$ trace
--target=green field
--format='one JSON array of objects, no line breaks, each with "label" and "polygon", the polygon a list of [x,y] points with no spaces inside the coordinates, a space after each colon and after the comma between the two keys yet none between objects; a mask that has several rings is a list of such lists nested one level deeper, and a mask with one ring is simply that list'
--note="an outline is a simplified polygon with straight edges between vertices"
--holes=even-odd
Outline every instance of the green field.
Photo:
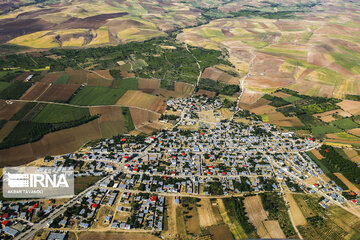
[{"label": "green field", "polygon": [[23,94],[26,90],[32,86],[32,83],[28,82],[18,82],[11,84],[2,91],[1,91],[0,95],[0,99],[19,99]]},{"label": "green field", "polygon": [[284,99],[284,100],[291,103],[297,101],[302,99],[296,96],[290,96],[285,98]]},{"label": "green field", "polygon": [[133,123],[130,111],[128,107],[122,107],[122,112],[124,116],[125,120],[125,126],[128,132],[129,131],[134,130],[135,128],[135,127]]},{"label": "green field", "polygon": [[34,102],[30,102],[28,103],[23,107],[15,114],[12,116],[11,120],[22,120],[23,118],[24,117],[38,104]]},{"label": "green field", "polygon": [[123,89],[124,93],[128,90],[137,90],[138,88],[138,82],[137,78],[126,78],[124,79],[114,79],[112,87],[115,88]]},{"label": "green field", "polygon": [[48,104],[33,120],[34,122],[45,123],[55,123],[66,122],[75,121],[90,116],[90,113],[88,108],[83,108],[68,106],[52,104]]},{"label": "green field", "polygon": [[0,92],[7,88],[10,84],[11,83],[0,81]]},{"label": "green field", "polygon": [[265,122],[269,122],[269,116],[267,114],[263,114],[262,116],[261,114],[262,121]]},{"label": "green field", "polygon": [[331,123],[332,125],[336,125],[335,126],[344,130],[348,130],[351,129],[356,128],[358,127],[358,123],[357,125],[351,118],[346,118],[338,120],[337,120]]},{"label": "green field", "polygon": [[318,126],[312,127],[312,133],[315,135],[319,135],[333,133],[337,133],[342,131],[338,128],[334,126],[330,125],[327,126]]},{"label": "green field", "polygon": [[95,105],[111,105],[115,104],[120,97],[126,92],[122,89],[116,88],[98,87],[90,86],[86,86],[78,92],[70,102],[70,104],[77,105],[86,105],[90,106]]},{"label": "green field", "polygon": [[60,76],[55,82],[55,84],[67,84],[69,80],[69,75],[62,75],[64,76]]},{"label": "green field", "polygon": [[74,180],[74,193],[77,194],[81,192],[87,188],[92,185],[96,182],[101,179],[101,176],[86,176],[84,177],[76,177]]}]

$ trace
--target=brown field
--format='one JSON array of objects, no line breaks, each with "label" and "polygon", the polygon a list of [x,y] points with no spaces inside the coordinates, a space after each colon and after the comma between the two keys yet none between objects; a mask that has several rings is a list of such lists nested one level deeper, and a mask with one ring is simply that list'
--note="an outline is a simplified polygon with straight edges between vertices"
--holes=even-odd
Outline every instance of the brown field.
[{"label": "brown field", "polygon": [[146,92],[150,93],[154,91],[155,90],[160,88],[160,80],[156,79],[149,79],[139,78],[138,81],[138,89],[143,91]]},{"label": "brown field", "polygon": [[204,95],[210,98],[214,98],[216,95],[216,93],[214,92],[201,89],[199,89],[196,94],[197,95]]},{"label": "brown field", "polygon": [[150,122],[152,122],[158,120],[160,116],[160,114],[158,114],[144,110],[135,108],[129,108],[133,122],[133,123],[136,129]]},{"label": "brown field", "polygon": [[197,204],[201,205],[201,206],[197,208],[199,216],[200,222],[200,226],[202,227],[206,227],[218,224],[218,223],[215,216],[213,212],[211,203],[209,199],[201,199],[201,201]]},{"label": "brown field", "polygon": [[197,235],[201,233],[200,225],[199,221],[199,217],[198,212],[195,205],[189,205],[189,208],[183,208],[184,210],[184,215],[186,228],[188,233],[191,234]]},{"label": "brown field", "polygon": [[29,88],[22,96],[20,99],[23,100],[36,100],[48,89],[49,85],[50,84],[46,83],[37,82]]},{"label": "brown field", "polygon": [[152,95],[161,96],[167,99],[167,98],[172,97],[182,97],[184,96],[180,93],[177,93],[177,92],[161,88],[159,88],[152,92]]},{"label": "brown field", "polygon": [[216,199],[212,199],[210,200],[212,208],[212,209],[216,219],[217,223],[222,223],[223,221],[221,214],[218,207],[218,203],[217,203]]},{"label": "brown field", "polygon": [[301,120],[296,117],[286,117],[286,119],[280,120],[268,121],[272,124],[279,126],[286,127],[303,126],[305,125],[301,122]]},{"label": "brown field", "polygon": [[165,203],[166,209],[165,213],[166,215],[165,220],[166,218],[167,222],[165,222],[165,226],[167,226],[167,228],[164,232],[164,235],[167,237],[173,238],[175,237],[177,233],[176,224],[176,209],[174,197],[166,197]]},{"label": "brown field", "polygon": [[356,151],[353,149],[343,149],[343,150],[348,157],[349,158],[351,159],[357,156],[358,155],[357,151]]},{"label": "brown field", "polygon": [[27,72],[23,73],[22,73],[18,76],[11,80],[11,82],[21,82],[25,81],[28,76],[32,74],[33,73]]},{"label": "brown field", "polygon": [[246,88],[241,97],[240,102],[244,104],[253,104],[257,102],[263,95],[263,93],[256,92],[248,89],[247,89]]},{"label": "brown field", "polygon": [[360,164],[360,155],[359,155],[355,157],[350,160],[358,164],[359,166]]},{"label": "brown field", "polygon": [[252,111],[250,110],[258,107],[264,106],[270,103],[270,101],[262,98],[259,99],[259,100],[252,104],[248,104],[240,102],[239,105],[239,107],[245,110],[247,110]]},{"label": "brown field", "polygon": [[129,233],[101,232],[103,233],[97,232],[84,232],[79,235],[79,240],[96,240],[100,239],[107,240],[136,240],[140,239],[153,240],[159,240],[162,239],[151,234],[145,233]]},{"label": "brown field", "polygon": [[44,101],[62,101],[66,102],[74,93],[81,85],[79,84],[53,84],[52,86],[45,91],[42,95],[39,100]]},{"label": "brown field", "polygon": [[215,225],[217,226],[212,226],[207,228],[207,230],[211,233],[212,237],[211,239],[214,240],[230,240],[234,239],[234,238],[231,232],[227,226],[228,225]]},{"label": "brown field", "polygon": [[293,194],[286,194],[286,199],[290,206],[290,210],[295,226],[306,225],[307,223],[306,219],[302,213],[300,209],[292,195]]},{"label": "brown field", "polygon": [[87,79],[89,80],[94,79],[103,78],[107,80],[113,80],[113,78],[110,73],[109,70],[94,70],[94,71],[87,73]]},{"label": "brown field", "polygon": [[82,84],[87,82],[87,74],[88,72],[84,70],[74,70],[70,68],[68,68],[67,67],[66,72],[69,76],[69,79],[68,84]]},{"label": "brown field", "polygon": [[356,128],[354,129],[348,130],[349,133],[357,136],[360,136],[360,128]]},{"label": "brown field", "polygon": [[239,83],[239,79],[232,76],[218,69],[211,67],[207,68],[206,68],[202,74],[201,78],[210,79],[216,81],[218,81],[229,84],[237,84]]},{"label": "brown field", "polygon": [[315,156],[316,158],[320,159],[324,158],[323,157],[318,150],[314,149],[311,151]]},{"label": "brown field", "polygon": [[100,114],[101,116],[99,119],[100,122],[119,121],[123,121],[124,119],[122,112],[122,108],[121,107],[113,106],[93,106],[95,107],[90,107],[90,111],[91,115],[93,115]]},{"label": "brown field", "polygon": [[195,89],[194,85],[182,82],[175,82],[174,85],[174,91],[177,93],[181,93],[183,97],[186,97],[191,96]]},{"label": "brown field", "polygon": [[360,189],[358,188],[352,183],[344,176],[340,173],[334,173],[334,175],[336,175],[349,189],[353,191],[357,194],[360,195]]},{"label": "brown field", "polygon": [[341,102],[336,104],[340,107],[345,111],[351,113],[352,115],[356,115],[360,113],[360,102],[358,101],[344,100]]},{"label": "brown field", "polygon": [[109,138],[118,135],[127,133],[127,130],[125,126],[124,121],[108,121],[110,122],[105,122],[99,123],[99,125],[102,137],[105,138]]},{"label": "brown field", "polygon": [[2,100],[0,100],[0,119],[10,120],[12,116],[22,108],[26,103],[24,102],[14,102],[11,104],[6,104],[6,102]]},{"label": "brown field", "polygon": [[266,114],[277,113],[279,112],[276,111],[276,107],[274,107],[269,105],[265,105],[263,106],[262,106],[250,109],[250,112],[252,112],[258,115]]},{"label": "brown field", "polygon": [[62,75],[64,74],[54,73],[49,73],[45,75],[40,82],[44,84],[47,83],[53,83]]},{"label": "brown field", "polygon": [[340,109],[336,109],[338,110],[334,110],[318,114],[314,114],[313,116],[320,119],[325,122],[331,122],[337,120],[332,116],[335,114],[336,114],[343,117],[349,117],[353,116],[351,114]]},{"label": "brown field", "polygon": [[132,78],[136,77],[134,73],[126,71],[121,71],[121,76],[124,78]]},{"label": "brown field", "polygon": [[95,78],[92,78],[87,80],[87,85],[90,86],[98,86],[107,87],[111,87],[113,83],[113,80],[110,80],[99,77]]},{"label": "brown field", "polygon": [[3,141],[16,126],[18,123],[18,121],[8,121],[0,130],[0,142]]},{"label": "brown field", "polygon": [[39,158],[50,155],[56,155],[63,154],[76,151],[84,144],[89,141],[96,139],[101,138],[101,133],[98,125],[99,123],[97,119],[90,122],[77,127],[62,130],[45,135],[41,140],[35,142],[22,145],[14,147],[8,149],[4,149],[0,150],[0,167],[7,166],[18,166],[32,161]]},{"label": "brown field", "polygon": [[276,92],[270,95],[277,97],[284,98],[291,96],[291,95],[288,94],[283,92]]},{"label": "brown field", "polygon": [[133,90],[129,90],[118,100],[116,104],[119,105],[131,107],[136,107],[145,109],[160,113],[164,112],[166,108],[166,101],[161,97],[155,96],[141,92],[142,91]]}]

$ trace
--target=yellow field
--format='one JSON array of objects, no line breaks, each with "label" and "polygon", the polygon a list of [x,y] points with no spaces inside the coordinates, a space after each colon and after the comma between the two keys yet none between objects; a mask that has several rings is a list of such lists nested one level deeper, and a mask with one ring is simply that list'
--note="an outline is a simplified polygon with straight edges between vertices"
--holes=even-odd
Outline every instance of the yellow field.
[{"label": "yellow field", "polygon": [[51,32],[49,31],[42,31],[34,33],[18,37],[8,42],[9,43],[24,46],[36,48],[50,48],[59,47],[59,43],[54,42],[55,38],[54,34],[49,35],[45,35]]},{"label": "yellow field", "polygon": [[64,41],[62,44],[63,47],[81,47],[83,45],[84,41],[84,37],[81,37],[77,38],[72,38],[68,41]]},{"label": "yellow field", "polygon": [[94,36],[95,36],[89,44],[89,45],[93,45],[109,43],[109,38],[108,27],[104,26],[96,30],[92,30],[93,37]]}]

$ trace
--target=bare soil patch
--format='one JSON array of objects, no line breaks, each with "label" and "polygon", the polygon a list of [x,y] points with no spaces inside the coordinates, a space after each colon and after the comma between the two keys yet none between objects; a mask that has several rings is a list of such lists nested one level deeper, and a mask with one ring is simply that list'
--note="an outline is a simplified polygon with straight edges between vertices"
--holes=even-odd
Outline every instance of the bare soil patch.
[{"label": "bare soil patch", "polygon": [[347,100],[343,100],[342,102],[336,104],[340,107],[345,111],[350,113],[354,115],[356,115],[360,113],[360,102],[358,101]]},{"label": "bare soil patch", "polygon": [[360,128],[356,128],[354,129],[348,130],[348,132],[354,135],[359,136],[360,136]]},{"label": "bare soil patch", "polygon": [[12,102],[12,104],[5,104],[7,103],[3,100],[0,100],[0,119],[10,120],[12,116],[22,108],[26,103],[24,102]]},{"label": "bare soil patch", "polygon": [[248,89],[245,89],[245,90],[242,95],[240,101],[243,104],[251,104],[249,105],[256,103],[263,95],[263,93],[256,92]]},{"label": "bare soil patch", "polygon": [[239,83],[239,79],[232,76],[218,69],[211,67],[204,69],[204,71],[201,77],[207,79],[211,79],[211,80],[223,82],[229,84],[237,84]]},{"label": "bare soil patch", "polygon": [[44,84],[49,83],[53,83],[63,74],[55,73],[49,73],[47,74],[42,78],[40,82]]},{"label": "bare soil patch", "polygon": [[357,194],[360,195],[360,190],[344,176],[340,173],[334,173],[334,175],[336,175],[349,189],[353,191]]},{"label": "bare soil patch", "polygon": [[185,211],[184,212],[185,221],[187,232],[191,234],[197,235],[201,233],[200,225],[199,221],[199,217],[198,212],[195,206],[196,205],[189,205],[189,208],[184,208]]},{"label": "bare soil patch", "polygon": [[46,101],[61,101],[65,102],[70,99],[70,98],[74,93],[81,85],[79,84],[54,84],[44,92],[41,96],[39,100]]},{"label": "bare soil patch", "polygon": [[250,109],[250,111],[258,115],[274,113],[278,113],[276,111],[276,107],[274,107],[269,105],[265,105],[263,106],[262,106]]},{"label": "bare soil patch", "polygon": [[323,157],[318,150],[314,149],[310,152],[312,152],[316,158],[320,159],[324,158]]},{"label": "bare soil patch", "polygon": [[290,206],[290,210],[294,223],[296,226],[305,225],[307,224],[306,218],[305,218],[295,200],[292,195],[293,194],[286,194],[286,199]]},{"label": "bare soil patch", "polygon": [[94,107],[90,107],[90,111],[91,115],[95,115],[100,114],[101,116],[99,119],[100,122],[117,121],[123,121],[124,119],[122,112],[122,108],[121,107],[113,106],[98,106]]},{"label": "bare soil patch", "polygon": [[249,222],[253,224],[256,227],[260,226],[264,220],[265,221],[267,219],[267,215],[262,205],[262,204],[260,196],[257,195],[257,196],[246,197],[244,201],[245,210],[249,218]]},{"label": "bare soil patch", "polygon": [[230,240],[234,239],[234,238],[231,232],[227,226],[228,225],[215,225],[217,226],[212,226],[207,228],[207,230],[211,233],[212,237],[213,240]]},{"label": "bare soil patch", "polygon": [[358,155],[357,151],[356,151],[353,149],[343,149],[343,150],[347,156],[351,159],[357,156]]},{"label": "bare soil patch", "polygon": [[185,97],[191,96],[195,89],[194,85],[182,82],[175,82],[174,85],[174,89],[176,93],[180,93]]},{"label": "bare soil patch", "polygon": [[71,84],[82,84],[87,82],[87,74],[88,72],[84,70],[74,70],[70,68],[68,68],[67,67],[66,72],[69,76],[69,79],[68,83]]},{"label": "bare soil patch", "polygon": [[282,230],[278,221],[276,220],[277,221],[271,220],[273,221],[265,221],[264,223],[265,227],[269,234],[271,238],[276,239],[285,239],[286,237]]},{"label": "bare soil patch", "polygon": [[199,216],[200,222],[200,226],[202,227],[206,227],[210,226],[215,225],[218,223],[212,209],[211,203],[209,199],[203,198],[205,199],[201,199],[201,201],[197,204],[202,206],[197,208]]},{"label": "bare soil patch", "polygon": [[151,122],[156,121],[159,119],[160,115],[155,113],[140,109],[134,108],[128,108],[130,109],[130,113],[135,127],[136,128],[140,127],[146,124]]},{"label": "bare soil patch", "polygon": [[24,93],[20,99],[23,100],[35,100],[43,94],[45,90],[49,87],[49,84],[47,83],[36,82],[36,83]]},{"label": "bare soil patch", "polygon": [[197,95],[204,95],[210,98],[214,98],[216,95],[216,93],[214,92],[201,89],[199,89],[196,94]]},{"label": "bare soil patch", "polygon": [[118,100],[116,104],[131,107],[135,107],[142,108],[148,110],[155,111],[161,113],[166,110],[166,102],[162,97],[156,96],[155,96],[135,90],[129,90]]},{"label": "bare soil patch", "polygon": [[138,89],[143,91],[146,92],[153,92],[155,90],[160,88],[160,80],[156,79],[151,79],[139,78],[138,81]]}]

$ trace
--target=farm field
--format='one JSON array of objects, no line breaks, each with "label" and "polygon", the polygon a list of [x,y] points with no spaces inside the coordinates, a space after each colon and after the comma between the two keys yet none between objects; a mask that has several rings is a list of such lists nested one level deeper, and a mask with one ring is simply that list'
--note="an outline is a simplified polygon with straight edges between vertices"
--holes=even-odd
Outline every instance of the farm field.
[{"label": "farm field", "polygon": [[70,102],[70,104],[79,105],[91,106],[92,105],[111,105],[115,104],[120,97],[125,93],[122,89],[109,88],[105,87],[99,87],[87,86],[83,88],[74,96]]},{"label": "farm field", "polygon": [[80,108],[69,106],[52,104],[48,104],[33,120],[34,122],[51,123],[74,121],[90,116],[90,112],[88,108]]},{"label": "farm field", "polygon": [[129,90],[115,103],[118,105],[132,107],[142,108],[148,110],[160,113],[164,112],[165,110],[166,103],[162,97],[160,97],[144,93],[140,91],[130,90]]},{"label": "farm field", "polygon": [[44,92],[38,100],[45,101],[65,102],[69,100],[74,93],[79,89],[80,85],[78,84],[53,84]]}]

